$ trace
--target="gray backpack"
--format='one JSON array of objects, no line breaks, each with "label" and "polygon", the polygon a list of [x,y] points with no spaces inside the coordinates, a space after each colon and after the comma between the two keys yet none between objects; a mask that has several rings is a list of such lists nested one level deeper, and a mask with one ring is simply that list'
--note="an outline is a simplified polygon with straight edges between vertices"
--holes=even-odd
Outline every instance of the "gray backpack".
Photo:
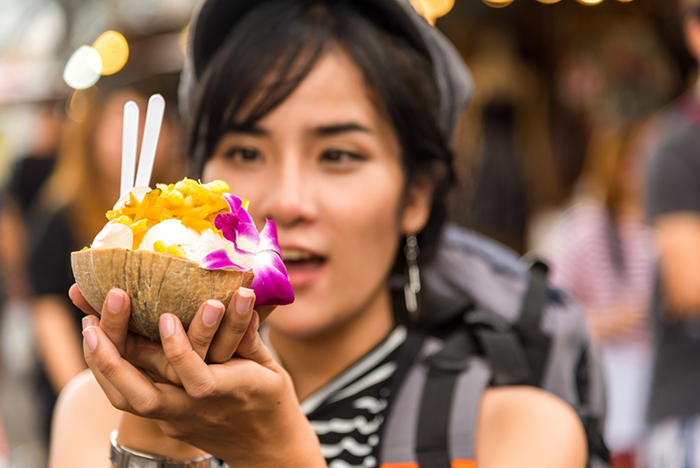
[{"label": "gray backpack", "polygon": [[[473,434],[481,392],[486,386],[531,385],[545,389],[571,404],[580,416],[585,428],[589,447],[589,467],[606,467],[610,456],[602,437],[605,408],[604,383],[601,370],[582,311],[576,302],[561,291],[550,288],[546,282],[547,266],[539,261],[527,262],[505,247],[490,239],[464,228],[448,224],[434,260],[421,269],[422,288],[420,294],[421,309],[425,311],[411,326],[414,337],[406,347],[405,366],[398,370],[395,398],[390,409],[382,438],[382,462],[392,466],[409,466],[429,468],[471,467],[474,462]],[[395,288],[395,304],[401,304],[403,291]],[[460,415],[460,419],[450,417],[454,412]]]}]

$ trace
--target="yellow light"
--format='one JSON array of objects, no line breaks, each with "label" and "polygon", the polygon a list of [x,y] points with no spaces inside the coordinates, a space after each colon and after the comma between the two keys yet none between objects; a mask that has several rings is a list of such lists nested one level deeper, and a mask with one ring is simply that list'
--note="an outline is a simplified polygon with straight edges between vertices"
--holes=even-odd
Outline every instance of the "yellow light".
[{"label": "yellow light", "polygon": [[93,85],[99,80],[102,67],[102,60],[98,52],[90,46],[83,45],[71,56],[66,65],[63,76],[65,82],[71,87],[75,89],[86,89]]},{"label": "yellow light", "polygon": [[541,3],[546,4],[553,4],[557,3],[562,0],[537,0]]},{"label": "yellow light", "polygon": [[410,3],[418,13],[422,16],[429,22],[434,25],[437,18],[444,16],[451,11],[455,4],[455,0],[409,0]]},{"label": "yellow light", "polygon": [[632,2],[634,0],[618,0],[619,2],[626,3]]},{"label": "yellow light", "polygon": [[576,0],[580,3],[586,5],[595,5],[600,3],[604,0]]},{"label": "yellow light", "polygon": [[434,19],[439,18],[444,16],[450,12],[454,6],[456,0],[421,0],[426,16]]},{"label": "yellow light", "polygon": [[505,7],[509,5],[514,1],[512,0],[482,0],[485,4],[491,7],[496,8],[501,8]]},{"label": "yellow light", "polygon": [[102,61],[101,75],[110,75],[115,73],[122,69],[128,60],[129,52],[128,44],[123,35],[115,31],[109,30],[98,37],[93,44],[92,48],[97,51]]}]

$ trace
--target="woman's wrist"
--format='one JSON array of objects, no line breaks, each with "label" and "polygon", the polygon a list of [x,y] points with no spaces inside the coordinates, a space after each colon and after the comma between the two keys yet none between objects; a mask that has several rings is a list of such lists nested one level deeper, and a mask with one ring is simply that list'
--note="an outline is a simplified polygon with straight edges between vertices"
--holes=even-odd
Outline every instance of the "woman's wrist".
[{"label": "woman's wrist", "polygon": [[186,443],[166,436],[153,420],[139,417],[129,413],[124,413],[118,428],[117,443],[120,446],[127,447],[132,450],[155,456],[166,457],[174,461],[192,460],[206,455],[206,452]]},{"label": "woman's wrist", "polygon": [[278,403],[275,413],[274,421],[268,421],[264,424],[269,428],[275,428],[274,432],[267,430],[255,431],[259,434],[267,434],[257,441],[261,443],[247,451],[241,459],[239,450],[231,457],[221,455],[228,466],[233,467],[260,468],[267,468],[271,466],[283,466],[291,468],[327,468],[327,463],[321,452],[320,442],[309,421],[301,409],[289,378],[290,387]]}]

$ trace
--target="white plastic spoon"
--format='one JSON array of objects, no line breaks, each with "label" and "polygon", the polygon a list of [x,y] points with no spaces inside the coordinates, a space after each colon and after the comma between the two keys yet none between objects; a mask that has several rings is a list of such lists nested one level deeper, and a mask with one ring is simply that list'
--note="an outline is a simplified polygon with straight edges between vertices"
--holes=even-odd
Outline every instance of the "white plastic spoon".
[{"label": "white plastic spoon", "polygon": [[134,186],[136,160],[138,137],[139,115],[139,106],[133,101],[129,101],[124,105],[123,124],[122,147],[121,182],[120,187],[120,197],[130,191]]},{"label": "white plastic spoon", "polygon": [[164,98],[159,94],[155,94],[150,97],[147,110],[145,126],[139,161],[138,169],[135,182],[135,187],[149,187],[155,156],[163,119],[165,106]]}]

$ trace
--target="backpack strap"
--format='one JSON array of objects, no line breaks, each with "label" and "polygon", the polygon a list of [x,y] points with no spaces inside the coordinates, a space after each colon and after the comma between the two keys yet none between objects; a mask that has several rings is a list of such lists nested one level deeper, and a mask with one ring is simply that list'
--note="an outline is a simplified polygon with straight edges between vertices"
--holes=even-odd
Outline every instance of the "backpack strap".
[{"label": "backpack strap", "polygon": [[517,334],[509,321],[498,315],[491,312],[477,310],[467,312],[464,319],[479,346],[480,352],[489,360],[493,372],[492,383],[496,386],[527,384],[532,381],[533,376],[526,352]]},{"label": "backpack strap", "polygon": [[549,268],[545,263],[539,260],[534,260],[529,269],[530,277],[528,288],[523,298],[521,308],[519,319],[517,325],[523,329],[540,329],[540,323],[543,311],[549,295],[549,287],[547,283],[547,275]]},{"label": "backpack strap", "polygon": [[499,386],[527,384],[537,386],[541,385],[550,345],[550,339],[541,329],[541,317],[549,295],[549,288],[546,281],[547,267],[543,262],[535,261],[530,268],[530,280],[522,301],[520,314],[517,322],[512,324],[506,319],[495,313],[480,310],[466,311],[464,319],[475,338],[481,352],[490,361],[493,371],[493,385]]},{"label": "backpack strap", "polygon": [[542,329],[541,324],[542,313],[549,298],[550,291],[547,281],[548,266],[543,261],[535,260],[530,267],[530,279],[527,290],[523,298],[519,320],[513,325],[524,348],[532,374],[530,380],[524,383],[536,386],[541,386],[549,354],[551,339]]},{"label": "backpack strap", "polygon": [[454,392],[459,374],[467,369],[468,363],[467,358],[470,342],[467,335],[458,330],[451,334],[446,340],[442,350],[425,358],[429,368],[420,406],[416,440],[416,455],[420,468],[450,468],[451,460],[448,447],[450,423]]},{"label": "backpack strap", "polygon": [[427,338],[416,361],[409,371],[394,401],[382,435],[381,467],[402,468],[473,468],[475,461],[474,433],[482,394],[490,379],[490,369],[484,359],[472,354],[473,347],[469,344],[472,340],[465,334],[450,337],[443,343],[433,338]]}]

